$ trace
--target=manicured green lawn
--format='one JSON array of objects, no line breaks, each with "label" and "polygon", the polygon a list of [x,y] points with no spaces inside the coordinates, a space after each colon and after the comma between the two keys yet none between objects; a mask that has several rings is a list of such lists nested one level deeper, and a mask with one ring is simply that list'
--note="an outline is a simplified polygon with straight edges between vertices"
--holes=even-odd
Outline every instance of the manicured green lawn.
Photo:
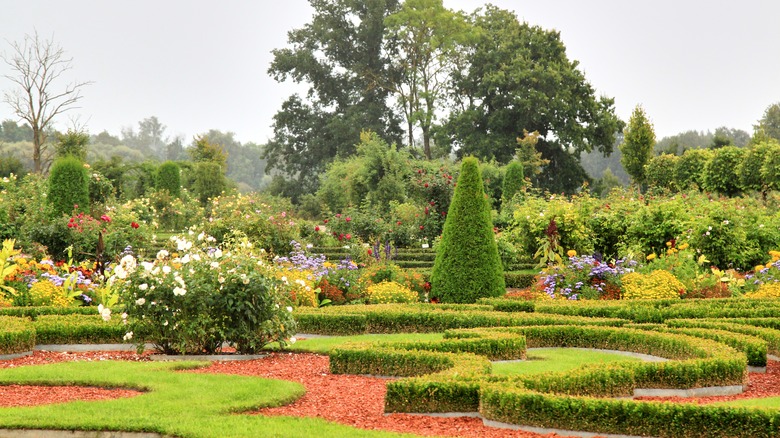
[{"label": "manicured green lawn", "polygon": [[612,353],[576,349],[556,348],[537,349],[527,352],[527,361],[495,363],[492,365],[493,373],[497,375],[532,374],[547,372],[563,372],[589,364],[600,363],[609,363],[625,361],[639,361],[640,359]]},{"label": "manicured green lawn", "polygon": [[78,362],[14,368],[0,370],[0,384],[80,385],[140,389],[148,392],[137,397],[105,401],[75,402],[34,407],[0,408],[0,428],[75,429],[87,430],[155,432],[183,437],[252,437],[267,436],[290,437],[387,437],[404,435],[360,430],[317,419],[234,414],[262,407],[282,405],[293,401],[303,395],[305,389],[298,383],[241,376],[174,372],[179,369],[200,366],[204,363],[182,362],[177,363],[102,361],[98,362]]}]

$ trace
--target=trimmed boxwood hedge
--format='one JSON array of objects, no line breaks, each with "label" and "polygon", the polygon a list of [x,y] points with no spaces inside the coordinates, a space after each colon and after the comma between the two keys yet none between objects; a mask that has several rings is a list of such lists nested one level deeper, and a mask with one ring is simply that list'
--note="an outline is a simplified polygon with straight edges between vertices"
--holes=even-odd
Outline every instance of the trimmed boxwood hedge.
[{"label": "trimmed boxwood hedge", "polygon": [[32,351],[34,347],[36,339],[36,333],[30,322],[27,318],[0,316],[0,355],[13,354]]},{"label": "trimmed boxwood hedge", "polygon": [[122,324],[120,318],[114,318],[108,322],[104,321],[99,315],[40,315],[32,324],[36,332],[36,344],[88,344],[123,343],[123,337],[127,331],[126,327]]},{"label": "trimmed boxwood hedge", "polygon": [[[441,342],[414,342],[348,345],[335,350],[330,360],[333,372],[388,375],[414,376],[388,382],[385,412],[416,412],[479,411],[485,418],[517,424],[607,433],[664,436],[771,436],[776,432],[780,414],[757,413],[748,409],[718,408],[592,398],[596,396],[629,396],[634,388],[692,388],[708,386],[745,385],[747,377],[745,354],[719,342],[678,333],[653,331],[607,326],[546,325],[448,330]],[[500,357],[500,348],[518,348],[525,343],[529,346],[550,346],[602,348],[640,352],[670,358],[669,362],[629,362],[590,366],[563,373],[548,373],[531,376],[496,376],[491,374],[487,356]],[[683,422],[675,416],[682,413],[688,415]],[[519,340],[505,345],[498,340]],[[761,343],[751,338],[752,345],[757,346]],[[671,424],[667,431],[659,425]],[[643,327],[666,329],[658,325]]]}]

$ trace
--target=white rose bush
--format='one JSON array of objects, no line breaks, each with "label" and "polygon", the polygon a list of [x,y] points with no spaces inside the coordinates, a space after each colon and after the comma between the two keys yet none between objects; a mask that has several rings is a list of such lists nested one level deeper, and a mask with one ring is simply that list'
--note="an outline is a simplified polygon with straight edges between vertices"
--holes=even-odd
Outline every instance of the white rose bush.
[{"label": "white rose bush", "polygon": [[160,250],[154,261],[137,261],[131,256],[125,256],[115,269],[109,282],[121,297],[127,317],[128,336],[142,349],[145,343],[152,343],[158,351],[168,354],[211,354],[220,352],[224,344],[232,346],[240,353],[254,353],[270,342],[279,342],[284,345],[294,339],[295,323],[283,285],[275,274],[275,268],[245,242],[226,243],[220,248],[213,247],[213,240],[199,234],[196,242],[177,236],[172,237],[177,251]]}]

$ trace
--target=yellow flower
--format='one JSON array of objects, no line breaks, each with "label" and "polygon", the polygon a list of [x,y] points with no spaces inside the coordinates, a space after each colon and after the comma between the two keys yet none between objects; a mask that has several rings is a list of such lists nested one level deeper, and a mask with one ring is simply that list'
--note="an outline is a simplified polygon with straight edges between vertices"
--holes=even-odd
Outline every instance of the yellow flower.
[{"label": "yellow flower", "polygon": [[671,241],[667,241],[666,244],[667,247],[671,247],[672,246],[672,242]]},{"label": "yellow flower", "polygon": [[569,250],[567,253],[568,257],[573,257],[577,256],[577,252],[574,250]]},{"label": "yellow flower", "polygon": [[657,256],[654,252],[646,257],[647,260],[650,261],[654,260]]},{"label": "yellow flower", "polygon": [[684,243],[678,246],[679,250],[684,250],[688,248],[689,246],[689,244],[688,243]]},{"label": "yellow flower", "polygon": [[754,271],[756,272],[760,271],[764,269],[764,266],[762,265],[757,265],[754,267]]}]

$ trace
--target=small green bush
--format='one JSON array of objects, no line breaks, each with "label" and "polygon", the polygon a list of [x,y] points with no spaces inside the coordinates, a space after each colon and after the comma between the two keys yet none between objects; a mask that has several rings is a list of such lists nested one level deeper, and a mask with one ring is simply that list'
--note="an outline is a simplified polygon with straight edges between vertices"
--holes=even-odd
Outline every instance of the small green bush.
[{"label": "small green bush", "polygon": [[53,206],[55,214],[59,216],[66,214],[69,215],[74,211],[81,212],[88,212],[90,200],[89,193],[89,173],[80,160],[72,156],[66,156],[55,161],[52,166],[49,178],[48,202]]},{"label": "small green bush", "polygon": [[36,341],[35,331],[28,319],[5,316],[0,316],[0,355],[26,352],[32,351]]},{"label": "small green bush", "polygon": [[181,170],[178,164],[172,161],[167,161],[160,165],[157,172],[156,187],[159,190],[165,190],[172,196],[177,198],[181,196]]},{"label": "small green bush", "polygon": [[432,288],[431,293],[434,298],[439,298],[442,302],[471,303],[482,297],[499,296],[505,294],[505,287],[502,262],[499,256],[492,226],[490,207],[485,193],[477,159],[467,158],[462,161],[461,171],[444,227],[441,242],[438,246],[431,279]]}]

